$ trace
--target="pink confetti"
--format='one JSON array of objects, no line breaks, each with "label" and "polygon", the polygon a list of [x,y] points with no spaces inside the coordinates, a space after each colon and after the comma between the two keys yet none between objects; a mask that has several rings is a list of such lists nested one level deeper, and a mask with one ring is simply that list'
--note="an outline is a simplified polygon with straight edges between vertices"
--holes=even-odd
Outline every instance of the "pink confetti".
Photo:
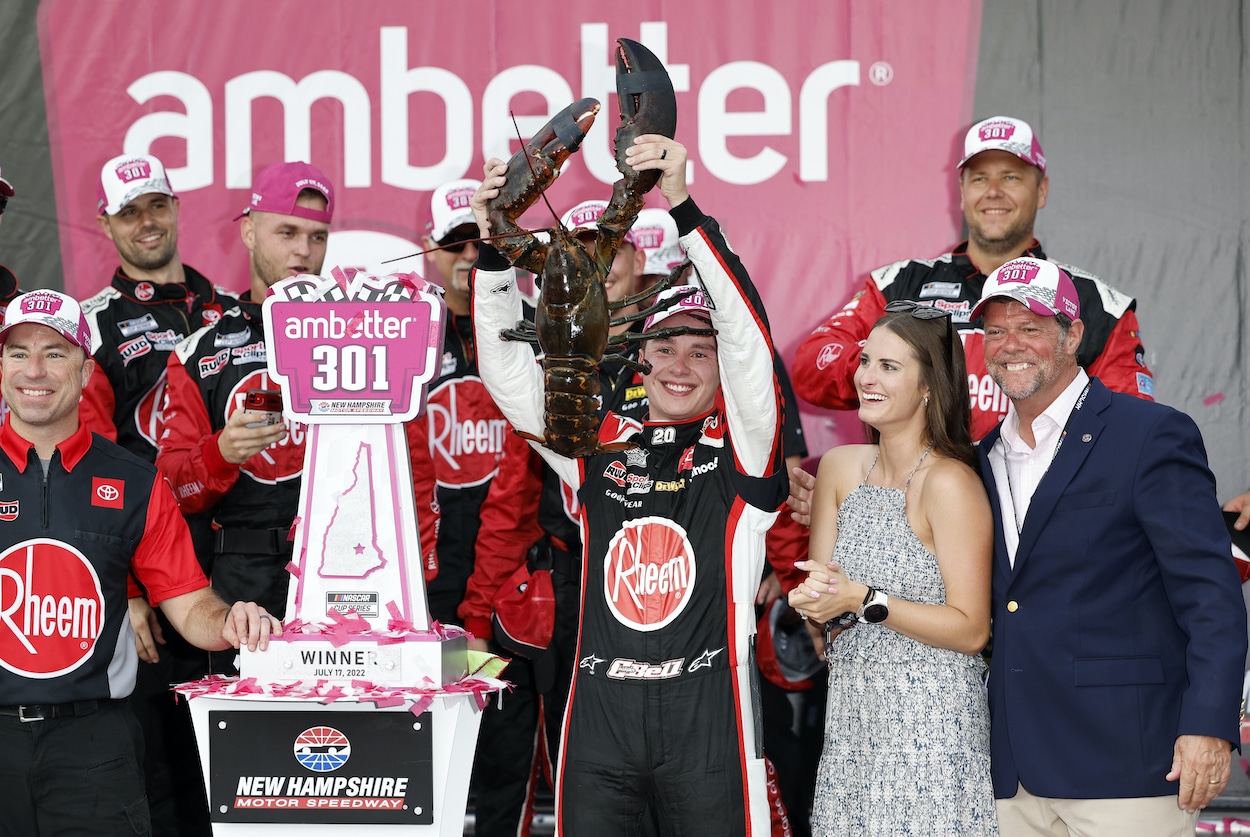
[{"label": "pink confetti", "polygon": [[1222,392],[1219,392],[1204,398],[1202,402],[1204,406],[1212,406],[1223,401],[1225,396]]},{"label": "pink confetti", "polygon": [[379,709],[402,705],[407,701],[402,695],[390,695],[386,696],[365,698],[368,702],[372,702]]},{"label": "pink confetti", "polygon": [[301,577],[302,572],[298,566],[293,562],[288,562],[285,567],[286,571],[291,575],[297,578]]},{"label": "pink confetti", "polygon": [[291,527],[288,532],[287,541],[294,541],[295,537],[296,529],[302,520],[301,516],[298,515],[294,517]]},{"label": "pink confetti", "polygon": [[426,695],[414,701],[409,710],[414,716],[419,716],[428,710],[433,702],[433,696]]}]

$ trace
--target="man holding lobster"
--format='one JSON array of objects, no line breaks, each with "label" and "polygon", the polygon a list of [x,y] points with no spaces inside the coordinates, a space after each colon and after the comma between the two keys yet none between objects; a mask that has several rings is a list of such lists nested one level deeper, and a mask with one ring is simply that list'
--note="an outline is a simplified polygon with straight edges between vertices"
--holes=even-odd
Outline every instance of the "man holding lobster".
[{"label": "man holding lobster", "polygon": [[[557,786],[557,815],[560,834],[635,830],[650,798],[673,833],[767,834],[769,824],[764,765],[752,704],[754,601],[765,558],[764,538],[787,489],[780,444],[781,414],[766,316],[750,278],[713,219],[703,214],[686,191],[686,148],[665,136],[643,133],[625,151],[625,164],[637,172],[654,171],[704,287],[666,292],[646,328],[664,324],[640,350],[650,411],[642,422],[609,413],[600,426],[596,449],[578,460],[539,446],[535,448],[580,498],[585,579],[576,670],[565,723]],[[520,317],[520,296],[510,263],[492,245],[482,243],[473,275],[473,312],[482,378],[506,417],[527,437],[544,438],[543,375],[527,346],[498,339]],[[472,205],[483,238],[491,234],[490,204],[506,183],[506,165],[491,159]],[[551,249],[578,245],[557,237]]]}]

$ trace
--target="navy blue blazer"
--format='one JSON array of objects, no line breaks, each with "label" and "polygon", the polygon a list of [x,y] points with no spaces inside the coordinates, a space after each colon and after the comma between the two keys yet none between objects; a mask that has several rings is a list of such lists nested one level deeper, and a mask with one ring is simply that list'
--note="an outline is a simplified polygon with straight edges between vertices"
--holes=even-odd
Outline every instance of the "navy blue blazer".
[{"label": "navy blue blazer", "polygon": [[988,685],[991,714],[992,773],[996,798],[1014,797],[1019,782],[1034,795],[1058,798],[1124,798],[1178,794],[1178,782],[1166,782],[1177,736],[1194,733],[1239,742],[1239,710],[1247,643],[1246,609],[1201,435],[1192,418],[1171,408],[1108,390],[1096,377],[1068,424],[1065,439],[1030,501],[1013,570],[1006,552],[999,495],[987,455],[1000,436],[998,427],[980,443],[980,463],[996,522],[993,577],[993,652]]}]

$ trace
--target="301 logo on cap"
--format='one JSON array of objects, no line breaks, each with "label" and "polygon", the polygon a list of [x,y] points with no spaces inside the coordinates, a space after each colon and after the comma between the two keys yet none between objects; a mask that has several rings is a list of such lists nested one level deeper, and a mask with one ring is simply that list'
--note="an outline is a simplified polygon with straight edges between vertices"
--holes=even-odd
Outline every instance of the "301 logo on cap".
[{"label": "301 logo on cap", "polygon": [[446,195],[446,202],[449,209],[454,210],[461,210],[469,208],[471,199],[476,190],[472,188],[464,187],[449,190]]},{"label": "301 logo on cap", "polygon": [[31,292],[24,295],[21,299],[21,313],[26,314],[45,314],[54,317],[60,310],[64,301],[59,295],[51,293]]},{"label": "301 logo on cap", "polygon": [[999,283],[1010,282],[1016,282],[1030,284],[1037,278],[1041,267],[1037,262],[1022,260],[1017,260],[1004,265],[999,269],[998,278]]},{"label": "301 logo on cap", "polygon": [[39,679],[53,678],[75,670],[91,657],[104,624],[104,601],[98,576],[86,557],[69,545],[48,539],[32,539],[13,546],[0,555],[0,666],[21,676]]},{"label": "301 logo on cap", "polygon": [[140,158],[122,160],[115,170],[116,177],[123,183],[128,183],[138,180],[145,180],[151,177],[151,166],[147,160]]},{"label": "301 logo on cap", "polygon": [[1002,121],[988,121],[980,126],[978,130],[979,137],[982,142],[987,142],[995,140],[1010,140],[1016,130],[1016,126],[1014,122],[1004,120]]}]

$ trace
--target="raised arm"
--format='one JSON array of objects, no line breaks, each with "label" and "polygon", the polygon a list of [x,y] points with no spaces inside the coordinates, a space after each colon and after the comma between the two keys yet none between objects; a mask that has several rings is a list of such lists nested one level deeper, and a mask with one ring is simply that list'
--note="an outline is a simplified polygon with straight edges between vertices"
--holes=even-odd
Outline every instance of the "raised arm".
[{"label": "raised arm", "polygon": [[[544,428],[544,384],[542,371],[528,345],[518,341],[505,341],[500,336],[501,331],[515,327],[522,316],[522,298],[518,288],[514,269],[500,253],[486,241],[478,247],[479,256],[470,277],[473,293],[471,314],[480,375],[492,398],[514,429],[542,437]],[[493,158],[485,165],[483,182],[470,201],[482,237],[489,236],[488,202],[498,196],[507,168],[503,162]],[[567,484],[579,484],[579,468],[576,462],[535,444],[535,448]]]},{"label": "raised arm", "polygon": [[664,136],[640,135],[627,151],[626,160],[637,171],[659,169],[662,173],[658,188],[669,204],[680,235],[680,241],[713,304],[712,323],[716,330],[721,383],[738,469],[754,478],[773,474],[781,465],[781,405],[773,362],[774,352],[766,313],[758,293],[740,259],[728,245],[716,221],[702,212],[690,197],[686,185],[686,149],[679,143]]}]

